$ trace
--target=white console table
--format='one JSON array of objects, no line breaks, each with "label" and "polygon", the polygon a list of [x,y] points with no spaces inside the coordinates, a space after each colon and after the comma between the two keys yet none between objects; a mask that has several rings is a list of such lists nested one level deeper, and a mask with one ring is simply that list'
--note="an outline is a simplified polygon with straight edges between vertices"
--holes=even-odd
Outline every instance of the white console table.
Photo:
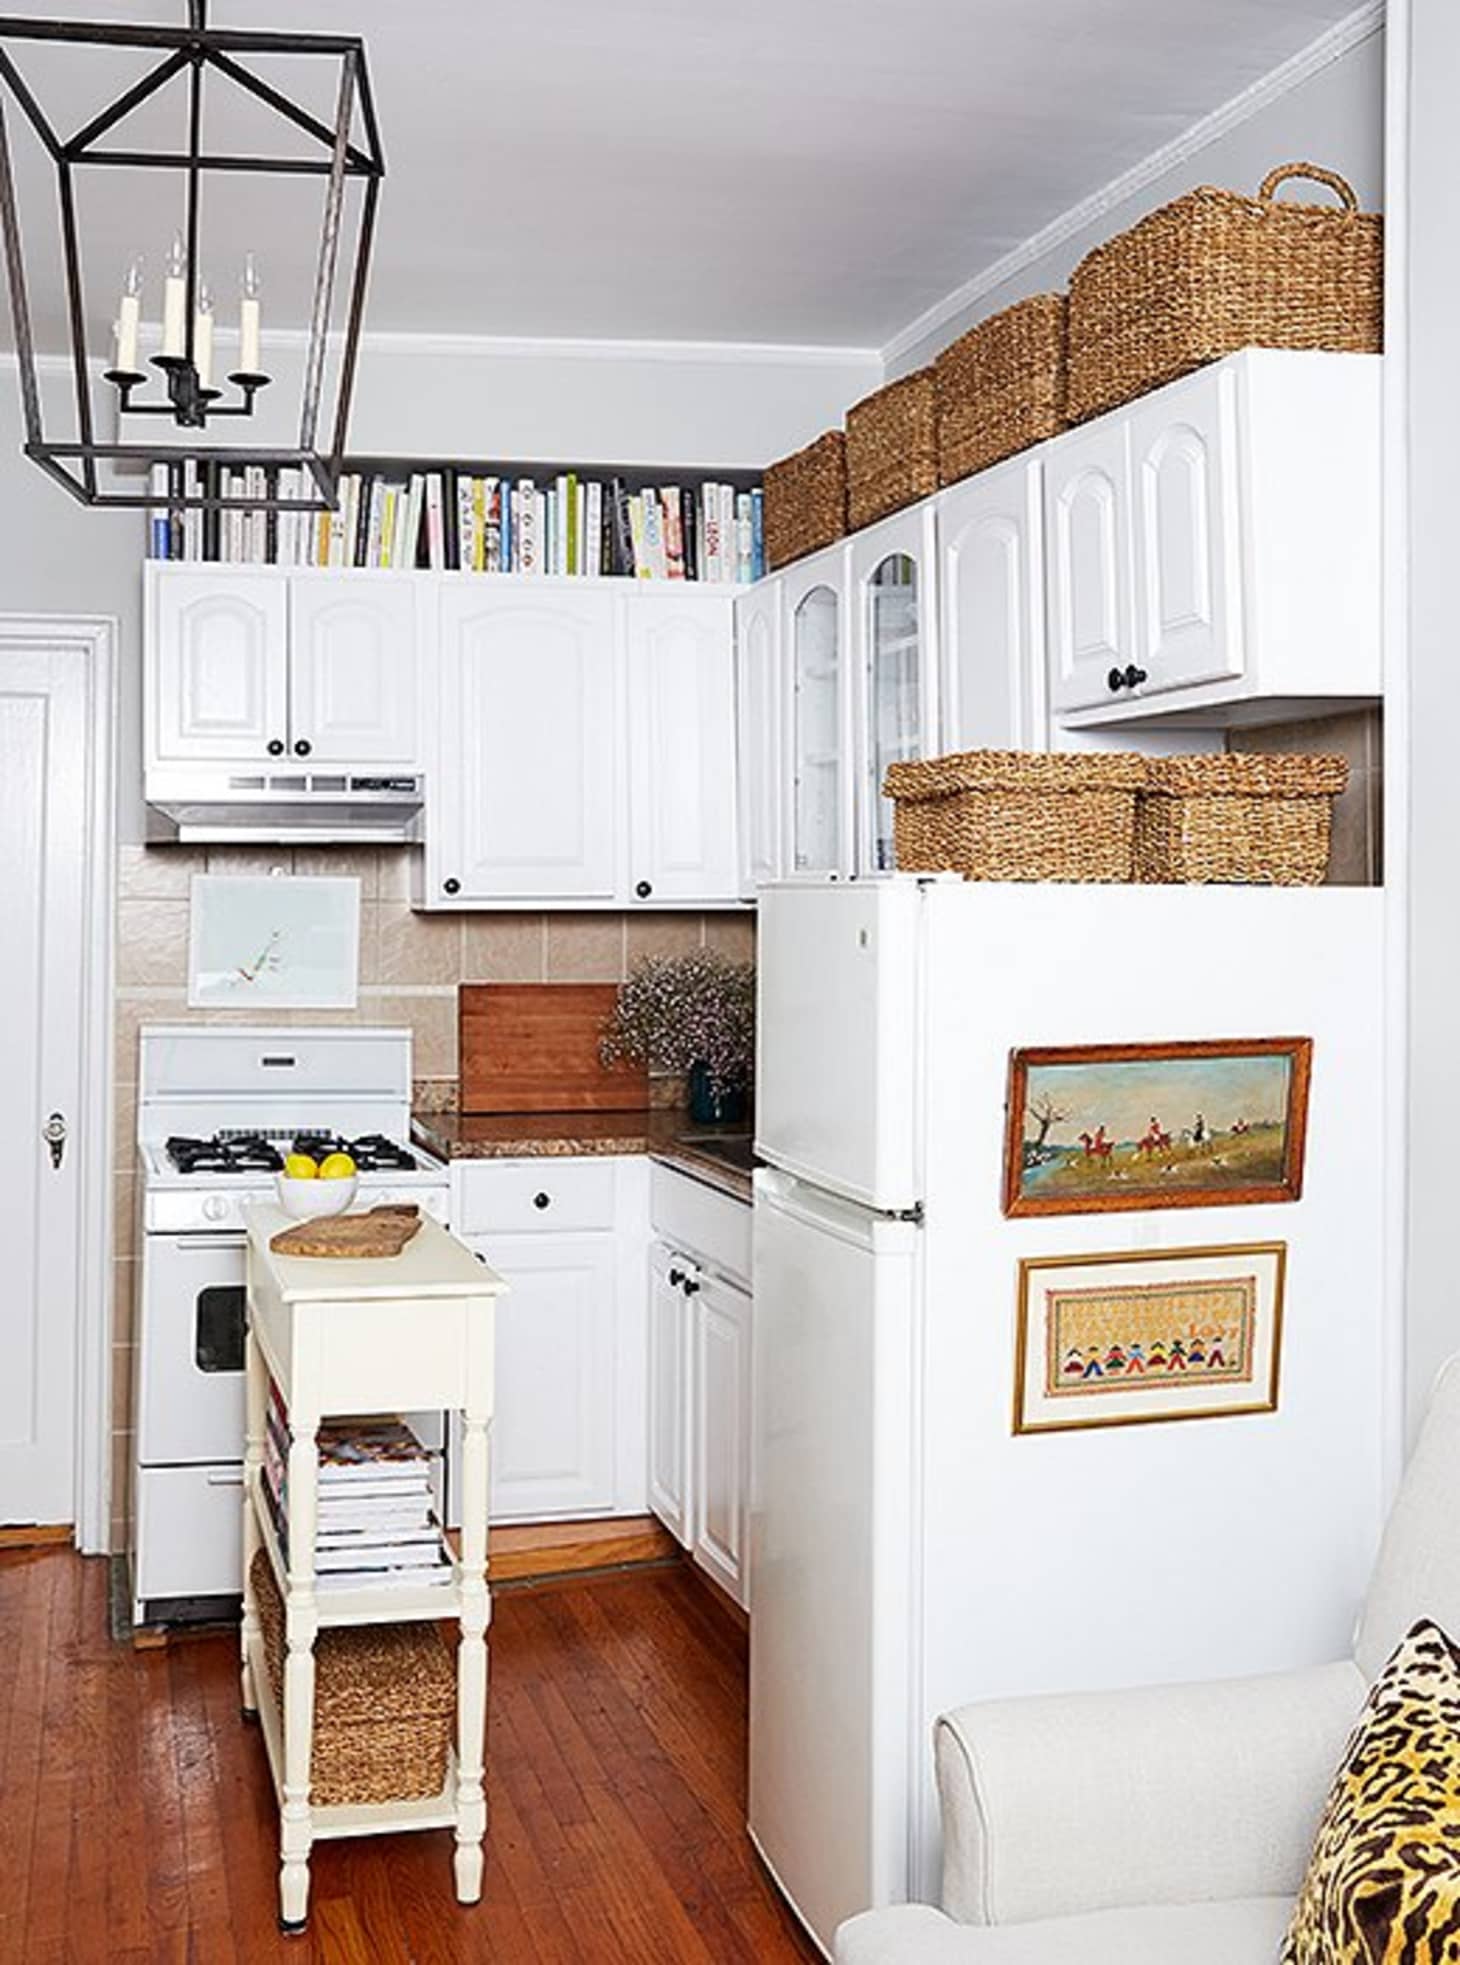
[{"label": "white console table", "polygon": [[[493,1302],[506,1285],[469,1250],[429,1219],[398,1257],[370,1259],[297,1258],[273,1254],[269,1239],[291,1223],[276,1206],[258,1205],[248,1218],[242,1695],[244,1709],[260,1720],[281,1812],[280,1925],[300,1930],[307,1916],[310,1852],[315,1838],[454,1827],[456,1895],[465,1904],[481,1897],[486,1814],[484,1768],[489,1600],[487,1581],[488,1433],[493,1404]],[[423,1621],[458,1618],[456,1748],[439,1796],[369,1805],[311,1806],[315,1633],[324,1626]],[[447,1584],[316,1593],[317,1428],[325,1417],[445,1408],[463,1414],[461,1545]],[[262,1488],[265,1417],[271,1377],[287,1408],[291,1443],[288,1456],[289,1548],[286,1565]],[[284,1605],[286,1642],[282,1710],[273,1701],[250,1574],[254,1554],[265,1549]]]}]

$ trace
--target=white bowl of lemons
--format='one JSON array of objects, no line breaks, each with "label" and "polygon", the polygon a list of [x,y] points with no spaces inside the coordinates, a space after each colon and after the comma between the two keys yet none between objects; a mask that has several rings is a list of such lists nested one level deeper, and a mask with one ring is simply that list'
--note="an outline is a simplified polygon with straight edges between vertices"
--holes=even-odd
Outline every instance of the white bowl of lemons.
[{"label": "white bowl of lemons", "polygon": [[308,1153],[292,1152],[286,1157],[283,1170],[274,1177],[279,1204],[285,1213],[299,1221],[341,1213],[349,1207],[357,1192],[358,1178],[355,1163],[347,1153],[332,1153],[317,1161]]}]

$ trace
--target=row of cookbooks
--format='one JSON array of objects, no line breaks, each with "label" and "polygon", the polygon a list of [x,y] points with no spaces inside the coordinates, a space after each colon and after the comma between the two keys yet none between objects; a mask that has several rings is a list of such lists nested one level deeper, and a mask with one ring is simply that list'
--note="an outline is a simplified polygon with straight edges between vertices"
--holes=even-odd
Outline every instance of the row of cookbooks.
[{"label": "row of cookbooks", "polygon": [[[152,509],[149,556],[159,559],[268,565],[452,570],[748,583],[766,572],[762,493],[715,481],[630,490],[623,477],[597,479],[564,472],[549,482],[433,470],[394,480],[382,474],[345,473],[337,511]],[[312,491],[312,480],[301,470],[249,466],[234,470],[189,461],[184,467],[154,466],[150,495],[298,499]]]},{"label": "row of cookbooks", "polygon": [[[324,1422],[319,1429],[315,1549],[315,1587],[323,1592],[362,1588],[444,1586],[452,1581],[453,1571],[436,1513],[431,1476],[432,1454],[401,1419],[392,1415]],[[282,1556],[287,1566],[289,1546],[288,1419],[277,1389],[271,1385],[264,1444],[263,1490]]]}]

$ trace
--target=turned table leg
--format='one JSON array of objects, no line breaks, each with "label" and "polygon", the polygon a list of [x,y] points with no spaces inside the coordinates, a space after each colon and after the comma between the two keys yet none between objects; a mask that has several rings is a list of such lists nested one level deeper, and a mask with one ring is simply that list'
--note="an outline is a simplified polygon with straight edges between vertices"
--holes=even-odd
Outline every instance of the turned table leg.
[{"label": "turned table leg", "polygon": [[280,1924],[287,1931],[302,1930],[307,1916],[312,1825],[310,1795],[315,1676],[314,1645],[318,1622],[314,1583],[317,1463],[315,1427],[295,1417],[288,1464],[289,1522],[289,1585],[285,1608],[286,1642],[282,1715],[284,1768],[280,1836]]},{"label": "turned table leg", "polygon": [[260,1546],[260,1537],[251,1486],[263,1478],[264,1435],[268,1374],[251,1329],[245,1336],[245,1422],[242,1553],[243,1557],[243,1600],[241,1634],[241,1706],[246,1717],[256,1717],[258,1704],[252,1664],[252,1648],[260,1639],[260,1626],[251,1575],[253,1556]]},{"label": "turned table leg", "polygon": [[464,1416],[462,1451],[463,1505],[460,1560],[461,1598],[457,1696],[457,1779],[455,1877],[457,1899],[464,1904],[479,1901],[482,1891],[484,1837],[487,1815],[484,1787],[484,1759],[487,1680],[486,1634],[490,1608],[486,1577],[487,1547],[487,1421],[484,1415],[469,1410]]}]

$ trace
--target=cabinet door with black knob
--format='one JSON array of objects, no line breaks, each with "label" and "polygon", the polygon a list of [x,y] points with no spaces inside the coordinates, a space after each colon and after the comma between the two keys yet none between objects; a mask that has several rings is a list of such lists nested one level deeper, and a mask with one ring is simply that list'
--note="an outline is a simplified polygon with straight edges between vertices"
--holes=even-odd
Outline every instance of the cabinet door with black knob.
[{"label": "cabinet door with black knob", "polygon": [[290,582],[290,722],[292,754],[316,767],[336,764],[387,765],[414,771],[418,756],[418,582],[410,576],[373,572],[367,579],[352,571],[334,575],[321,572],[293,577]]}]

